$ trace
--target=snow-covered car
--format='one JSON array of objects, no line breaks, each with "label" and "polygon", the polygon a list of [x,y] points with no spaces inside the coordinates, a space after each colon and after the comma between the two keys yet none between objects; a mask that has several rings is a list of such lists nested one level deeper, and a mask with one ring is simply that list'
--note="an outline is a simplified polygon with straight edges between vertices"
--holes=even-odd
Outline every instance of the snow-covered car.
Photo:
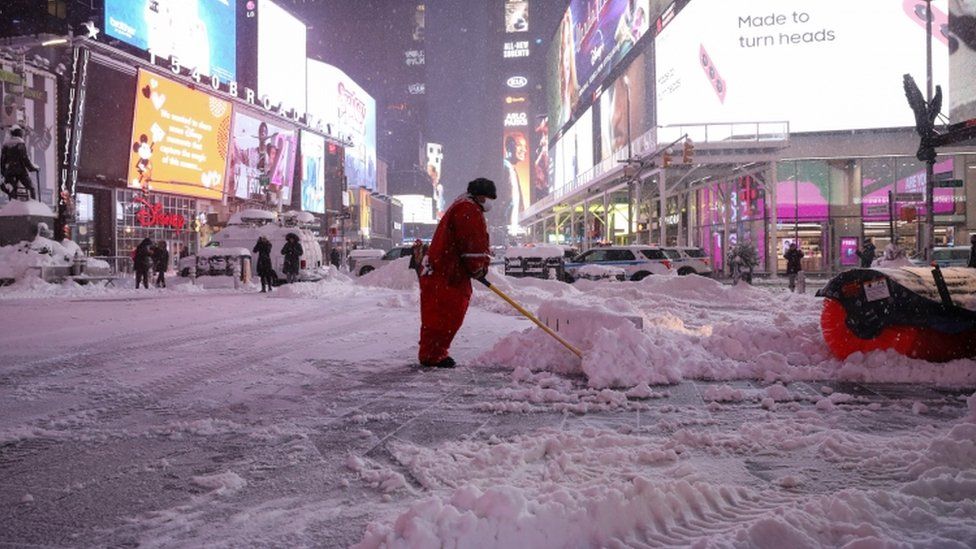
[{"label": "snow-covered car", "polygon": [[510,247],[505,251],[504,260],[505,275],[515,277],[532,277],[548,279],[564,279],[564,263],[567,258],[567,252],[571,258],[574,254],[565,247],[556,245],[531,245]]},{"label": "snow-covered car", "polygon": [[565,271],[564,280],[571,282],[578,278],[577,274],[580,268],[592,264],[618,267],[624,270],[627,279],[634,281],[639,281],[651,275],[669,275],[672,271],[672,263],[661,248],[656,246],[635,246],[614,246],[594,248],[575,257],[572,261],[565,264]]},{"label": "snow-covered car", "polygon": [[961,246],[951,247],[934,247],[933,252],[932,261],[926,261],[923,259],[915,259],[911,260],[912,264],[924,266],[930,265],[934,261],[940,268],[955,267],[964,267],[968,266],[970,255],[970,248]]},{"label": "snow-covered car", "polygon": [[710,275],[712,271],[707,253],[703,249],[695,247],[669,247],[663,249],[665,253],[672,262],[673,269],[680,275],[698,274],[699,275]]},{"label": "snow-covered car", "polygon": [[412,246],[397,246],[385,252],[377,249],[364,249],[352,250],[350,253],[349,262],[350,272],[356,273],[358,276],[362,276],[379,268],[394,260],[404,257],[409,257],[412,253]]},{"label": "snow-covered car", "polygon": [[[299,241],[303,249],[303,254],[300,258],[299,280],[306,281],[322,279],[323,256],[319,244],[314,235],[308,228],[310,214],[303,212],[290,213],[282,216],[282,221],[278,222],[278,216],[275,212],[253,209],[247,209],[232,215],[227,225],[214,235],[210,247],[253,249],[259,236],[266,236],[272,244],[271,256],[272,266],[276,276],[283,272],[284,256],[280,253],[288,234],[292,233],[299,237]],[[198,259],[192,255],[179,261],[180,275],[189,276],[189,267]],[[251,263],[252,276],[256,276],[256,256]]]}]

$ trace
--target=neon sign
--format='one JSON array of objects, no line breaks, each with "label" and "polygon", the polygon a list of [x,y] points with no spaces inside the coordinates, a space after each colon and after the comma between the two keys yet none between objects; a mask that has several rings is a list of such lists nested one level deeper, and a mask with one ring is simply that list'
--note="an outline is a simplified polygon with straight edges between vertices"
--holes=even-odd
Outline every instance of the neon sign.
[{"label": "neon sign", "polygon": [[140,197],[135,197],[132,202],[140,204],[144,207],[135,213],[135,217],[140,226],[145,227],[161,227],[174,229],[178,235],[186,224],[186,220],[184,216],[179,214],[163,212],[163,204],[153,204]]}]

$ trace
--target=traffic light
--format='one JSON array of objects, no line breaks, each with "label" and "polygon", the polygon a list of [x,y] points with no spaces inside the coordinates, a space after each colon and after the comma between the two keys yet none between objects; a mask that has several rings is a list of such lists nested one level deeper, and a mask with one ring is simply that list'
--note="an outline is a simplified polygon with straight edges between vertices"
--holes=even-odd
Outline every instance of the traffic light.
[{"label": "traffic light", "polygon": [[694,151],[694,145],[690,139],[685,139],[683,146],[683,164],[691,164],[692,162]]},{"label": "traffic light", "polygon": [[662,168],[669,168],[672,163],[672,156],[670,151],[665,150],[662,155]]}]

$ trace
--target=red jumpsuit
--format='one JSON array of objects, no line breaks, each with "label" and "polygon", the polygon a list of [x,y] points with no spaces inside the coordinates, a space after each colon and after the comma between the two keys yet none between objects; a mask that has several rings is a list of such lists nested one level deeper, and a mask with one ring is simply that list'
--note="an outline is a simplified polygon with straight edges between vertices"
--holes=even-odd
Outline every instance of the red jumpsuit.
[{"label": "red jumpsuit", "polygon": [[424,274],[420,278],[421,329],[418,358],[421,364],[432,365],[446,358],[451,344],[464,319],[472,292],[471,279],[473,275],[487,271],[490,259],[489,241],[485,217],[481,206],[469,195],[464,195],[453,203],[446,211],[436,229],[426,257]]}]

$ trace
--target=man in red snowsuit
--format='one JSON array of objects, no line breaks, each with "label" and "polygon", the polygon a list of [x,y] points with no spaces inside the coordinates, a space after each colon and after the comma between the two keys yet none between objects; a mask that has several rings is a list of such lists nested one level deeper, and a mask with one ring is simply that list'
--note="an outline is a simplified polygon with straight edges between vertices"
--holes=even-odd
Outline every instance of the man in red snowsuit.
[{"label": "man in red snowsuit", "polygon": [[437,227],[424,262],[420,279],[421,331],[418,357],[422,366],[450,368],[455,366],[455,362],[448,354],[450,346],[465,317],[472,291],[471,279],[486,275],[491,255],[485,214],[497,196],[494,182],[479,177],[468,184],[467,193],[459,198],[447,209]]}]

